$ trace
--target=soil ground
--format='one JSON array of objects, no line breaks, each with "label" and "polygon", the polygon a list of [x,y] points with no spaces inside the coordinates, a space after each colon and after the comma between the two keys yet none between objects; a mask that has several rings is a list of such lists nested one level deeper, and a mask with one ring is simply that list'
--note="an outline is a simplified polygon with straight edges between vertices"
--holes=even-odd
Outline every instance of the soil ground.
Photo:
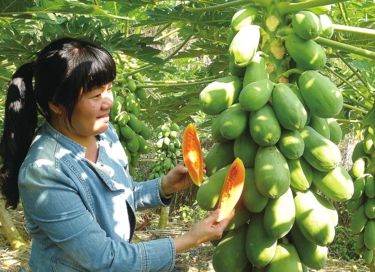
[{"label": "soil ground", "polygon": [[[195,272],[199,271],[212,272],[214,271],[211,260],[213,249],[210,243],[202,245],[199,247],[177,255],[175,271],[180,272]],[[16,250],[12,250],[5,238],[1,233],[1,224],[0,226],[0,272],[25,272],[30,271],[28,268],[27,263],[29,255],[29,249],[22,252]],[[136,231],[135,236],[137,240],[143,240],[154,239],[167,236],[176,236],[186,231],[190,225],[187,224],[183,225],[174,223],[170,223],[165,229],[161,230],[156,228],[155,222],[150,222],[140,229]],[[349,262],[337,259],[330,258],[327,263],[326,267],[319,271],[326,272],[363,272],[368,271],[368,268],[359,262]],[[9,210],[14,223],[17,228],[25,240],[29,241],[29,238],[25,230],[22,211],[18,210]],[[154,215],[152,220],[157,221],[157,215]],[[315,270],[310,270],[311,272]]]}]

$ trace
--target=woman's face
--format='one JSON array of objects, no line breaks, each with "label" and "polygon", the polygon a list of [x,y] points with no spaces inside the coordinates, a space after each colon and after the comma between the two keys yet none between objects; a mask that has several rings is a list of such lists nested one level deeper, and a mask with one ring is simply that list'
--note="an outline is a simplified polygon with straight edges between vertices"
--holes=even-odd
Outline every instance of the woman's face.
[{"label": "woman's face", "polygon": [[78,137],[84,137],[96,135],[104,132],[108,129],[109,123],[109,114],[113,103],[112,82],[107,84],[96,88],[88,92],[82,93],[79,98],[78,102],[73,110],[71,122],[72,127],[70,128],[71,132],[76,133]]}]

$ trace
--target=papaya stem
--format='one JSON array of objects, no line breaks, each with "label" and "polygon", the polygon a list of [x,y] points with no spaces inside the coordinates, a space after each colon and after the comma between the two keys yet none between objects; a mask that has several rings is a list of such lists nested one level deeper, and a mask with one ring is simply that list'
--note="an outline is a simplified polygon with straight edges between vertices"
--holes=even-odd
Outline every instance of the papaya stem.
[{"label": "papaya stem", "polygon": [[333,24],[333,27],[335,31],[349,32],[353,33],[366,35],[371,36],[375,36],[375,30],[373,29],[364,28],[352,26],[343,25],[337,24]]},{"label": "papaya stem", "polygon": [[281,76],[287,77],[287,79],[290,75],[295,74],[302,74],[303,71],[301,69],[297,68],[294,68],[290,69],[281,74]]},{"label": "papaya stem", "polygon": [[322,45],[327,46],[333,48],[351,53],[375,60],[375,52],[365,49],[335,41],[328,39],[320,37],[317,37],[315,41]]},{"label": "papaya stem", "polygon": [[346,1],[348,0],[306,0],[308,1],[293,3],[285,2],[281,2],[277,4],[277,8],[282,15],[286,13],[299,11],[302,10],[318,6],[327,5]]},{"label": "papaya stem", "polygon": [[170,36],[179,31],[180,31],[180,28],[175,28],[177,29],[174,29],[167,33],[159,37],[154,39],[154,41],[158,41]]},{"label": "papaya stem", "polygon": [[[162,63],[164,63],[168,61],[175,55],[186,45],[193,35],[189,35],[171,54],[162,60]],[[124,76],[125,78],[129,76],[157,65],[160,65],[158,64],[145,64],[143,65],[142,65],[136,69],[130,72],[124,74]]]},{"label": "papaya stem", "polygon": [[166,29],[170,26],[171,26],[171,23],[168,23],[166,24],[157,31],[153,37],[154,37],[154,39],[158,36]]},{"label": "papaya stem", "polygon": [[365,110],[358,107],[353,106],[345,103],[343,103],[343,107],[357,111],[363,113],[367,114],[368,111]]},{"label": "papaya stem", "polygon": [[363,121],[361,120],[355,120],[341,119],[336,119],[337,122],[342,123],[360,123]]},{"label": "papaya stem", "polygon": [[371,93],[372,91],[373,93],[374,89],[363,77],[360,73],[358,69],[356,69],[350,64],[348,62],[340,53],[337,53],[337,55],[344,63],[357,77],[365,86]]},{"label": "papaya stem", "polygon": [[265,6],[269,5],[272,2],[269,0],[236,0],[238,1],[233,1],[221,4],[204,7],[198,8],[184,7],[185,10],[189,12],[196,12],[215,11],[225,9],[227,8],[240,6],[246,4],[250,4],[250,2],[259,4]]},{"label": "papaya stem", "polygon": [[330,70],[331,74],[332,73],[341,80],[354,90],[356,92],[360,94],[360,96],[362,96],[365,100],[369,98],[365,96],[356,88],[356,87],[347,80],[344,76],[337,72],[332,68],[327,66],[326,68]]},{"label": "papaya stem", "polygon": [[218,78],[213,78],[202,80],[197,80],[177,81],[161,81],[158,83],[156,83],[148,84],[148,82],[144,82],[144,84],[140,85],[139,85],[136,87],[143,88],[149,88],[168,87],[178,87],[195,85],[206,84],[210,83],[214,81],[220,77],[216,77]]},{"label": "papaya stem", "polygon": [[3,76],[0,75],[0,80],[6,81],[10,81],[11,79],[7,77]]}]

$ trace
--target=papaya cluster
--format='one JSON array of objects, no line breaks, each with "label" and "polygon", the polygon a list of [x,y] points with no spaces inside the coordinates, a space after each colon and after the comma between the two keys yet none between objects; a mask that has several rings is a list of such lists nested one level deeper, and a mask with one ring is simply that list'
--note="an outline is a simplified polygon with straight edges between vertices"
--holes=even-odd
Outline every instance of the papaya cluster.
[{"label": "papaya cluster", "polygon": [[119,135],[122,144],[128,156],[131,174],[133,175],[137,174],[134,171],[139,159],[139,155],[147,152],[149,147],[147,140],[151,137],[151,130],[141,118],[141,110],[140,103],[142,99],[145,99],[144,90],[137,88],[136,81],[129,77],[121,91],[117,92],[114,98],[112,109],[110,115],[111,121]]},{"label": "papaya cluster", "polygon": [[353,164],[350,173],[354,181],[354,194],[347,204],[347,208],[351,214],[350,226],[353,233],[358,235],[356,237],[355,249],[363,258],[367,264],[372,263],[374,258],[375,242],[375,183],[374,179],[375,171],[375,126],[369,126],[364,129],[364,139],[357,143],[352,154],[352,160]]},{"label": "papaya cluster", "polygon": [[304,11],[293,14],[291,22],[287,25],[292,31],[283,40],[287,53],[285,57],[292,67],[297,67],[301,73],[294,82],[279,81],[268,74],[272,52],[262,52],[268,48],[259,26],[254,24],[256,12],[252,7],[244,7],[235,13],[230,24],[234,34],[229,46],[229,75],[207,85],[200,93],[199,98],[202,111],[213,117],[211,132],[214,144],[205,157],[207,179],[199,188],[195,199],[203,210],[215,210],[229,165],[235,158],[240,158],[246,167],[245,182],[241,198],[235,208],[235,217],[229,225],[226,234],[216,245],[213,256],[213,266],[216,271],[270,271],[302,271],[307,267],[315,269],[323,268],[327,259],[328,247],[333,241],[338,220],[338,213],[333,205],[333,201],[344,202],[352,197],[354,188],[351,176],[341,165],[341,154],[338,145],[342,137],[342,130],[334,118],[342,110],[343,100],[341,92],[331,80],[317,71],[325,65],[326,59],[323,48],[312,39],[322,32],[321,19],[310,11]]},{"label": "papaya cluster", "polygon": [[181,143],[179,139],[180,132],[180,128],[176,123],[172,122],[168,122],[159,126],[155,129],[157,137],[156,147],[157,149],[155,158],[156,162],[151,171],[148,178],[153,179],[159,177],[166,174],[169,170],[176,166],[178,161],[177,159],[181,154]]}]

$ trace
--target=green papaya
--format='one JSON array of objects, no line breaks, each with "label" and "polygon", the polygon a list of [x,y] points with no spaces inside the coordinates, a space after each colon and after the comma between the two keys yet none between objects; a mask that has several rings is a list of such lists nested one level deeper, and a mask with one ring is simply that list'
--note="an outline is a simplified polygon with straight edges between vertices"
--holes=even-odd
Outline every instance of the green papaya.
[{"label": "green papaya", "polygon": [[270,78],[269,77],[266,67],[266,63],[265,59],[262,55],[262,52],[258,51],[259,52],[256,52],[253,58],[250,63],[246,66],[246,68],[243,80],[243,85],[244,87],[248,85],[250,83],[266,79]]},{"label": "green papaya", "polygon": [[303,154],[305,146],[304,142],[301,136],[298,131],[283,131],[281,135],[280,139],[277,144],[279,148],[281,153],[288,159],[292,160],[300,158]]},{"label": "green papaya", "polygon": [[337,87],[329,78],[322,75],[316,71],[306,71],[301,74],[298,81],[298,85],[304,100],[307,106],[310,110],[312,114],[322,118],[330,118],[334,116],[340,112],[343,106],[343,97],[341,93]]},{"label": "green papaya", "polygon": [[237,99],[242,85],[241,81],[238,77],[234,76],[227,76],[210,83],[201,91],[199,96],[200,106],[201,110],[207,114],[214,115],[218,114],[233,104]]},{"label": "green papaya", "polygon": [[361,157],[365,157],[366,155],[365,150],[364,152],[363,141],[358,141],[360,142],[357,142],[353,150],[352,157],[352,161],[353,163],[358,159]]},{"label": "green papaya", "polygon": [[290,244],[279,244],[277,245],[275,254],[272,260],[265,270],[268,272],[292,271],[295,272],[303,272],[303,267],[297,252],[293,244],[289,243]]},{"label": "green papaya", "polygon": [[254,20],[257,13],[257,11],[254,7],[248,6],[247,6],[240,9],[232,16],[231,23],[231,27],[234,31],[238,32],[242,27],[246,26],[250,26]]},{"label": "green papaya", "polygon": [[275,199],[270,199],[265,209],[264,214],[264,227],[268,235],[276,239],[279,239],[283,237],[290,231],[293,226],[295,219],[295,207],[293,195],[291,189],[289,188],[286,193]]},{"label": "green papaya", "polygon": [[348,201],[346,205],[349,212],[353,213],[355,211],[364,203],[364,200],[365,198],[363,194],[362,196],[356,199],[353,198]]},{"label": "green papaya", "polygon": [[309,240],[305,238],[296,224],[291,231],[291,235],[292,241],[297,251],[302,263],[308,267],[314,269],[318,270],[322,269],[325,265],[328,258],[328,247],[324,246],[320,246],[315,244]]},{"label": "green papaya", "polygon": [[241,159],[243,163],[246,168],[250,168],[254,167],[255,156],[258,148],[258,146],[252,139],[248,131],[246,129],[244,133],[243,133],[238,137],[234,140],[233,150],[234,152],[234,157],[239,158]]},{"label": "green papaya", "polygon": [[250,261],[255,267],[264,267],[271,262],[275,254],[277,245],[277,240],[269,236],[265,230],[263,226],[263,214],[261,213],[255,215],[250,221],[247,229],[246,242],[245,244],[247,257]]},{"label": "green papaya", "polygon": [[366,164],[365,157],[360,157],[362,158],[359,158],[355,161],[354,162],[351,169],[351,174],[353,177],[354,178],[358,178],[364,175],[365,173]]},{"label": "green papaya", "polygon": [[129,140],[135,137],[136,135],[136,134],[132,128],[131,128],[127,125],[123,126],[120,126],[120,132],[121,136],[128,140]]},{"label": "green papaya", "polygon": [[342,130],[340,126],[335,119],[331,118],[330,118],[327,120],[330,133],[330,140],[333,142],[338,145],[341,141],[343,136]]},{"label": "green papaya", "polygon": [[364,205],[360,205],[357,210],[354,211],[351,218],[350,219],[350,227],[353,233],[353,234],[357,234],[363,231],[367,223],[368,219],[365,213],[365,207]]},{"label": "green papaya", "polygon": [[261,194],[256,187],[254,174],[254,170],[252,169],[246,169],[245,172],[245,179],[243,191],[242,196],[242,200],[244,205],[250,212],[257,213],[261,212],[266,206],[268,202],[269,199]]},{"label": "green papaya", "polygon": [[301,129],[305,126],[307,119],[307,113],[303,105],[293,91],[289,88],[287,84],[283,83],[278,83],[280,84],[276,84],[272,92],[272,106],[276,115],[276,116],[282,127],[289,130],[297,130]]},{"label": "green papaya", "polygon": [[240,136],[244,132],[248,122],[248,113],[242,109],[239,103],[235,103],[227,109],[220,113],[220,133],[225,139],[229,140],[233,140]]},{"label": "green papaya", "polygon": [[311,127],[325,138],[330,139],[330,131],[329,127],[328,122],[325,118],[321,118],[317,116],[313,115],[311,115],[311,117],[309,125]]},{"label": "green papaya", "polygon": [[320,21],[319,17],[312,12],[310,11],[300,11],[298,12],[292,16],[292,26],[295,33],[300,37],[306,40],[313,39],[317,38],[320,34],[322,30],[321,22]]},{"label": "green papaya", "polygon": [[335,234],[335,229],[334,222],[332,222],[331,214],[327,213],[327,208],[324,206],[327,202],[322,202],[322,197],[308,190],[309,191],[303,192],[296,191],[294,200],[296,211],[296,222],[298,227],[302,233],[307,239],[316,244],[321,246],[325,246],[329,244],[333,241]]},{"label": "green papaya", "polygon": [[342,166],[339,166],[328,172],[324,173],[317,171],[313,179],[313,182],[318,189],[328,198],[334,201],[343,202],[349,200],[352,196],[354,192],[354,187],[353,182],[349,174]]},{"label": "green papaya", "polygon": [[235,64],[233,59],[229,58],[228,65],[228,67],[229,75],[236,76],[242,78],[244,76],[246,69],[246,67],[240,67],[236,65]]},{"label": "green papaya", "polygon": [[277,143],[281,135],[281,129],[279,123],[271,106],[267,104],[259,110],[253,112],[250,114],[249,123],[250,133],[253,139],[258,145],[263,146],[271,146]]},{"label": "green papaya", "polygon": [[221,168],[233,162],[234,158],[233,149],[233,141],[227,141],[229,142],[216,143],[213,145],[206,155],[204,161],[205,161],[206,171],[206,176],[210,176]]},{"label": "green papaya", "polygon": [[312,40],[305,40],[301,38],[297,35],[293,33],[290,33],[285,40],[285,46],[288,52],[291,57],[296,63],[298,68],[305,70],[317,70],[322,69],[325,65],[327,60],[326,55],[323,48],[319,44]]},{"label": "green papaya", "polygon": [[367,174],[366,178],[365,187],[365,193],[368,198],[375,198],[375,182],[374,178],[371,174]]},{"label": "green papaya", "polygon": [[332,170],[338,166],[341,161],[341,153],[338,147],[332,142],[321,135],[309,126],[305,126],[300,133],[304,141],[305,145],[303,157],[311,166],[318,170],[323,172]]},{"label": "green papaya", "polygon": [[362,253],[363,257],[364,261],[365,259],[366,264],[370,265],[373,261],[374,257],[374,250],[372,250],[365,248]]},{"label": "green papaya", "polygon": [[234,208],[235,212],[233,219],[230,221],[225,230],[228,231],[236,229],[238,229],[246,224],[248,220],[249,220],[251,215],[250,211],[246,209],[246,207],[241,203],[243,202],[239,201]]},{"label": "green papaya", "polygon": [[217,207],[217,203],[219,199],[221,192],[222,187],[228,171],[229,169],[229,165],[222,168],[209,177],[206,181],[202,183],[197,192],[196,200],[201,209],[206,210],[213,210]]},{"label": "green papaya", "polygon": [[239,98],[239,102],[242,108],[247,111],[255,111],[261,108],[266,105],[271,96],[272,91],[274,87],[274,83],[268,79],[263,79],[250,83],[243,87],[242,91],[240,93]]},{"label": "green papaya", "polygon": [[129,114],[129,118],[128,125],[135,131],[133,132],[139,133],[141,132],[143,127],[142,125],[142,121],[132,113]]},{"label": "green papaya", "polygon": [[248,65],[251,61],[257,51],[260,39],[260,31],[258,25],[245,25],[240,29],[234,37],[230,44],[229,49],[229,54],[232,59],[236,65],[240,67],[244,67]]},{"label": "green papaya", "polygon": [[239,229],[233,230],[228,232],[225,236],[218,244],[215,248],[212,259],[212,263],[215,271],[220,272],[226,272],[230,271],[237,272],[243,272],[246,267],[248,267],[249,262],[246,256],[245,250],[245,245],[247,229],[244,227]]},{"label": "green papaya", "polygon": [[365,209],[365,214],[367,217],[367,218],[371,219],[375,219],[375,199],[373,198],[369,199],[367,199],[364,205]]},{"label": "green papaya", "polygon": [[331,19],[328,15],[324,14],[320,14],[319,17],[321,25],[321,36],[329,39],[333,36],[334,32],[333,24]]},{"label": "green papaya", "polygon": [[257,188],[261,194],[269,198],[277,198],[284,194],[288,189],[290,185],[290,174],[288,166],[286,160],[280,152],[274,145],[269,147],[260,147],[257,152],[255,159],[254,171],[255,173],[255,183]]},{"label": "green papaya", "polygon": [[375,250],[375,220],[369,220],[366,224],[366,225],[364,229],[364,243],[367,249],[374,250]]},{"label": "green papaya", "polygon": [[291,183],[290,186],[291,186],[293,190],[301,191],[305,191],[309,189],[311,185],[313,177],[311,166],[302,158],[298,158],[300,159],[292,160],[287,160],[288,165],[290,172],[291,179]]},{"label": "green papaya", "polygon": [[212,139],[216,142],[222,142],[229,141],[223,137],[220,132],[221,122],[220,118],[221,116],[220,114],[213,118],[211,126],[211,133]]},{"label": "green papaya", "polygon": [[364,176],[362,176],[355,179],[354,184],[354,190],[353,192],[352,199],[357,199],[363,196],[364,196],[366,183],[366,177]]}]

